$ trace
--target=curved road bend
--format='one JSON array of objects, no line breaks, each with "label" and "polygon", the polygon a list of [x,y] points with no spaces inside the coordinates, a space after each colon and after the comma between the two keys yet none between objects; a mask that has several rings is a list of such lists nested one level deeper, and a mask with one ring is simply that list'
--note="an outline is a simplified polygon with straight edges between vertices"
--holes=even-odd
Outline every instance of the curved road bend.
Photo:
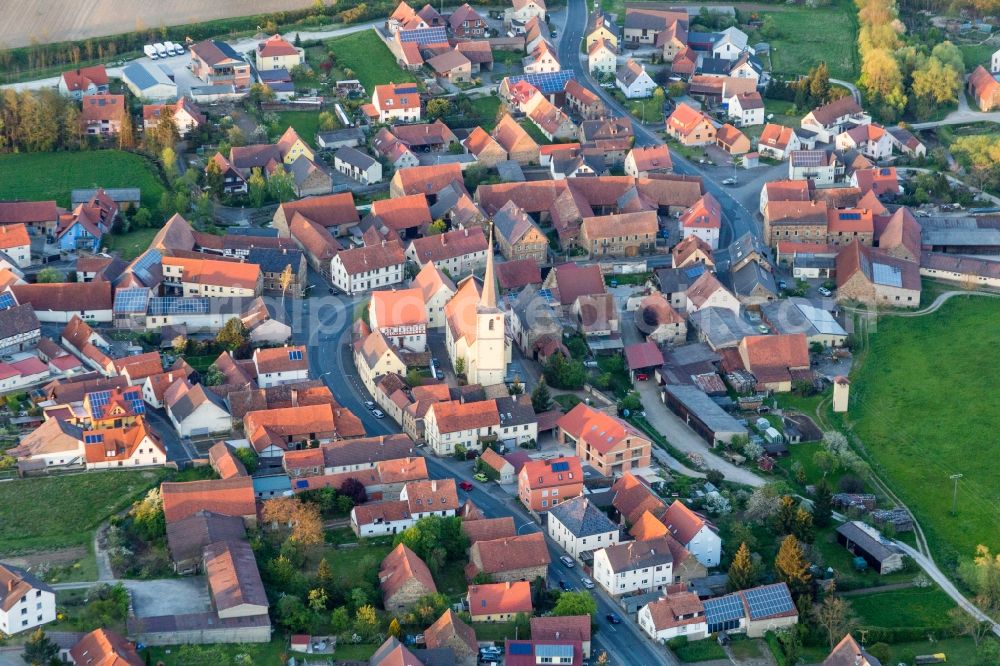
[{"label": "curved road bend", "polygon": [[[387,435],[400,432],[400,428],[390,418],[376,419],[363,403],[370,398],[354,370],[350,334],[353,310],[364,298],[323,296],[301,300],[307,325],[293,325],[293,342],[307,346],[310,370],[314,377],[321,378],[341,405],[360,417],[369,436]],[[678,662],[672,654],[655,646],[641,632],[637,624],[625,616],[620,607],[599,587],[591,592],[598,604],[599,633],[594,636],[593,656],[605,649],[613,663],[622,666],[638,664],[678,666]],[[473,482],[476,490],[469,494],[459,490],[460,502],[469,497],[490,517],[511,516],[523,534],[541,529],[518,504],[516,498],[508,496],[497,486],[480,484],[472,479],[473,470],[469,464],[435,457],[427,454],[425,458],[430,476],[437,479],[451,478]],[[552,582],[562,579],[579,590],[583,590],[580,568],[567,569],[558,560],[565,552],[547,539],[551,559],[550,578]],[[602,619],[610,612],[618,612],[625,621],[613,627]],[[318,276],[311,276],[313,284],[317,283]]]}]

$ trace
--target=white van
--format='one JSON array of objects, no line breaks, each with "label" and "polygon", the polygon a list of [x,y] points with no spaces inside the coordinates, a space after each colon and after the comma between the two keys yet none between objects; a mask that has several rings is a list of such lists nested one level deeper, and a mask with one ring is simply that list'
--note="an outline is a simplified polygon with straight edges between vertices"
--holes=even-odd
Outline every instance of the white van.
[{"label": "white van", "polygon": [[175,46],[172,42],[168,41],[164,41],[163,45],[168,57],[175,55],[175,49],[174,51]]},{"label": "white van", "polygon": [[153,60],[158,60],[159,56],[156,50],[153,45],[146,45],[142,48],[146,56]]},{"label": "white van", "polygon": [[165,58],[169,55],[165,46],[161,43],[156,43],[153,45],[156,50],[160,58]]}]

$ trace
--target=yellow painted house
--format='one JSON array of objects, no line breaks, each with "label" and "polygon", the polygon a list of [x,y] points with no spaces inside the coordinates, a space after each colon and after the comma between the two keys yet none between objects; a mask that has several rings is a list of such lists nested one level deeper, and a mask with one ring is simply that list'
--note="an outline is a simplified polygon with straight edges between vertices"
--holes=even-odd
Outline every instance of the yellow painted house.
[{"label": "yellow painted house", "polygon": [[314,153],[310,146],[303,141],[292,127],[289,127],[279,139],[277,143],[283,162],[287,164],[291,164],[301,156],[307,157],[310,161],[314,161]]},{"label": "yellow painted house", "polygon": [[590,24],[591,30],[588,34],[586,40],[586,46],[588,50],[596,41],[603,40],[618,49],[618,33],[617,28],[607,17],[598,12],[593,18]]},{"label": "yellow painted house", "polygon": [[304,51],[276,34],[261,42],[257,46],[255,53],[256,66],[258,70],[265,71],[284,69],[290,72],[292,68],[302,64],[304,60]]}]

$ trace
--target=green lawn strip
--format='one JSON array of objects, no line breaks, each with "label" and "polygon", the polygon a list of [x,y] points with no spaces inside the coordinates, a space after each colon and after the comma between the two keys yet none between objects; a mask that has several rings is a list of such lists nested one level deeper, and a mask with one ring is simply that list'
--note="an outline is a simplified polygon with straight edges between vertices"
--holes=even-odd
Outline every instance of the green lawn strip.
[{"label": "green lawn strip", "polygon": [[983,663],[978,660],[976,647],[971,638],[947,638],[939,640],[896,643],[890,645],[890,664],[904,663],[913,664],[916,656],[921,655],[945,653],[949,664],[970,664]]},{"label": "green lawn strip", "polygon": [[701,640],[688,642],[673,649],[673,651],[679,660],[684,663],[691,663],[721,659],[728,659],[724,650],[716,641],[711,638]]},{"label": "green lawn strip", "polygon": [[283,111],[277,113],[278,119],[276,136],[271,138],[276,138],[285,132],[289,126],[293,127],[298,135],[308,144],[315,149],[315,137],[318,130],[319,118],[319,111]]},{"label": "green lawn strip", "polygon": [[136,230],[120,235],[108,234],[102,237],[102,245],[106,247],[109,252],[117,252],[122,259],[128,261],[136,257],[148,248],[152,240],[159,231],[159,228],[146,228]]},{"label": "green lawn strip", "polygon": [[[1000,444],[995,435],[1000,417],[1000,392],[996,392],[996,350],[1000,340],[1000,304],[990,299],[971,297],[951,300],[933,314],[915,318],[880,317],[862,366],[853,373],[851,413],[847,414],[877,470],[918,518],[939,561],[971,557],[977,544],[984,544],[994,551],[1000,549],[1000,485],[995,483],[994,463],[1000,454]],[[959,484],[957,517],[950,516],[952,484],[950,474],[965,474]],[[961,344],[956,344],[956,331],[962,331]]]},{"label": "green lawn strip", "polygon": [[952,624],[948,616],[948,611],[956,606],[953,600],[936,587],[910,588],[848,598],[862,626],[897,628],[925,627],[939,629],[948,629]]},{"label": "green lawn strip", "polygon": [[[766,41],[771,45],[770,57],[773,73],[785,75],[803,74],[821,62],[826,62],[832,78],[853,80],[857,73],[857,29],[856,8],[854,4],[845,0],[839,0],[829,6],[820,8],[803,6],[785,7],[779,12],[764,11],[760,13],[773,17],[779,34],[777,38],[765,39],[756,33],[751,34],[751,42]],[[803,30],[802,25],[810,25],[810,30]]]},{"label": "green lawn strip", "polygon": [[465,577],[464,568],[455,564],[450,564],[443,567],[443,570],[434,576],[436,585],[439,592],[446,595],[453,601],[457,601],[464,597],[468,589],[468,584]]},{"label": "green lawn strip", "polygon": [[748,639],[744,637],[738,638],[734,636],[730,645],[731,652],[736,659],[751,659],[761,657],[762,653],[760,641]]},{"label": "green lawn strip", "polygon": [[11,554],[89,544],[94,530],[105,519],[128,506],[150,488],[159,483],[167,475],[164,470],[107,471],[28,479],[20,479],[0,484],[0,553]]},{"label": "green lawn strip", "polygon": [[475,631],[477,640],[482,641],[493,641],[502,642],[506,639],[526,639],[530,637],[523,632],[516,632],[514,622],[473,622],[471,625]]},{"label": "green lawn strip", "polygon": [[534,141],[540,145],[547,145],[552,143],[541,131],[534,122],[527,119],[522,119],[519,123],[521,126],[529,135]]},{"label": "green lawn strip", "polygon": [[159,173],[149,160],[139,155],[117,150],[96,151],[5,154],[0,156],[0,200],[54,200],[62,207],[69,208],[71,190],[100,187],[111,188],[140,188],[143,206],[156,209],[164,189]]},{"label": "green lawn strip", "polygon": [[[288,641],[282,636],[277,636],[267,643],[247,644],[217,644],[201,645],[194,648],[199,653],[216,655],[221,659],[220,663],[283,664],[282,656],[289,652]],[[166,666],[185,666],[185,658],[191,656],[181,645],[148,647],[143,653],[149,655],[148,663],[162,663]],[[234,657],[243,654],[250,655],[250,662],[235,662]],[[338,659],[353,659],[353,656],[347,657],[341,656],[341,648],[337,649],[336,655]],[[350,651],[361,646],[346,646]],[[372,653],[376,647],[370,645]]]},{"label": "green lawn strip", "polygon": [[369,95],[373,93],[376,85],[392,83],[413,82],[417,80],[413,73],[400,68],[392,54],[376,34],[374,30],[365,30],[332,39],[327,42],[327,46],[332,47],[339,68],[352,70],[355,76],[364,86]]},{"label": "green lawn strip", "polygon": [[837,581],[837,589],[843,591],[866,588],[898,583],[909,583],[916,575],[915,567],[908,570],[882,575],[870,568],[859,572],[854,568],[854,556],[836,540],[836,528],[840,525],[836,523],[830,527],[817,531],[812,547],[818,554],[820,563],[824,569],[828,567],[834,569]]},{"label": "green lawn strip", "polygon": [[962,54],[965,66],[968,71],[974,70],[979,64],[989,69],[992,54],[996,49],[996,45],[982,43],[980,44],[958,44],[958,47]]},{"label": "green lawn strip", "polygon": [[553,397],[552,399],[557,405],[561,407],[564,412],[568,412],[574,407],[582,401],[579,397],[574,394],[561,394]]}]

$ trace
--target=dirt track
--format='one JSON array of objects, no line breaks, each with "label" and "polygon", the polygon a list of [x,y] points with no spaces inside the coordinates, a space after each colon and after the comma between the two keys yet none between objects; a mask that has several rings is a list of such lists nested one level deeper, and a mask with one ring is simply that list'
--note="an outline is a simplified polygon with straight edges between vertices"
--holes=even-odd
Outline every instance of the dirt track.
[{"label": "dirt track", "polygon": [[210,2],[199,0],[172,0],[153,2],[146,0],[18,0],[17,11],[6,11],[0,14],[0,49],[24,46],[33,42],[46,43],[103,36],[156,27],[194,23],[210,20],[308,7],[314,3],[309,0],[216,0]]}]

